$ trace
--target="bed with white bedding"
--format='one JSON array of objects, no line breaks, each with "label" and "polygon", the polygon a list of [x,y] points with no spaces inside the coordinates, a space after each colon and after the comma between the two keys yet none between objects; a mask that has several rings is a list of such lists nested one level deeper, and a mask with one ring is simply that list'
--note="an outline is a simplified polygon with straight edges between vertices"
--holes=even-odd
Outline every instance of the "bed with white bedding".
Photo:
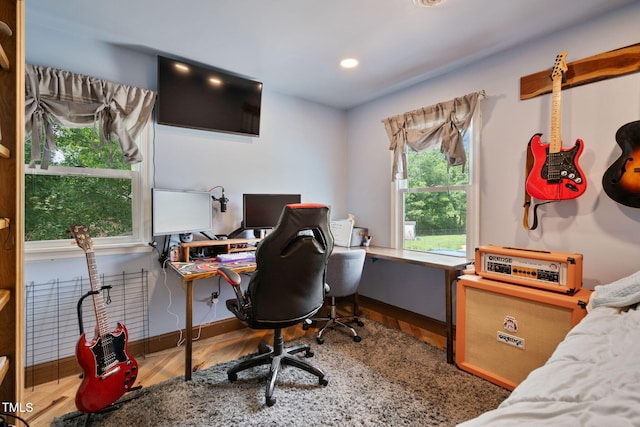
[{"label": "bed with white bedding", "polygon": [[594,287],[587,316],[570,331],[543,366],[531,372],[528,376],[498,408],[459,425],[464,427],[487,426],[594,426],[603,427],[640,426],[640,305],[640,272],[610,284]]}]

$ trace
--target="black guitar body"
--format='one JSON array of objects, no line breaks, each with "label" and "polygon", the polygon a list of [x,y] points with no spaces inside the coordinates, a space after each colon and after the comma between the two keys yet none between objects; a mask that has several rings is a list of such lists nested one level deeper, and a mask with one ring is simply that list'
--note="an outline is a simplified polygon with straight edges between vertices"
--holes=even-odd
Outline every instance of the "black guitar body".
[{"label": "black guitar body", "polygon": [[604,174],[602,180],[603,189],[610,198],[619,203],[631,207],[640,208],[640,121],[635,121],[626,124],[619,128],[616,134],[616,141],[622,150],[622,155],[612,164],[609,167]]}]

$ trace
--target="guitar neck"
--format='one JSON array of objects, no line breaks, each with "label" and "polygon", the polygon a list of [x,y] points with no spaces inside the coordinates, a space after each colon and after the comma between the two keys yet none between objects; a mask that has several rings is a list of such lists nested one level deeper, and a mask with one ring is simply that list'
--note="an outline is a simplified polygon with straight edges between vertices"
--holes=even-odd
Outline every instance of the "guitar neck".
[{"label": "guitar neck", "polygon": [[552,87],[551,125],[549,147],[549,153],[557,153],[561,151],[562,147],[561,133],[560,129],[561,115],[561,92],[562,80],[561,76],[553,78]]},{"label": "guitar neck", "polygon": [[86,251],[86,257],[88,266],[90,282],[92,292],[93,302],[99,334],[100,336],[104,336],[110,334],[109,323],[104,302],[101,291],[101,286],[95,255],[93,251]]}]

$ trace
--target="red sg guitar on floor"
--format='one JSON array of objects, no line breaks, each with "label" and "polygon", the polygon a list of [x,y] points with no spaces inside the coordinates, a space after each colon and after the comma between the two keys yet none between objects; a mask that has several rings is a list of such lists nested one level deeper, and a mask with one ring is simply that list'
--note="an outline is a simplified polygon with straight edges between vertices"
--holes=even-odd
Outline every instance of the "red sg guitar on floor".
[{"label": "red sg guitar on floor", "polygon": [[578,159],[584,148],[582,139],[578,139],[573,147],[569,149],[563,149],[560,130],[561,92],[562,82],[564,74],[568,68],[565,62],[567,52],[563,52],[557,56],[551,75],[552,83],[552,110],[550,140],[549,144],[542,143],[540,134],[535,134],[531,139],[529,144],[533,158],[533,165],[527,177],[526,184],[526,190],[531,197],[541,200],[563,200],[576,198],[585,192],[587,184],[584,174],[578,164]]},{"label": "red sg guitar on floor", "polygon": [[87,341],[86,334],[82,334],[76,346],[76,357],[84,373],[82,381],[77,391],[75,400],[76,406],[81,412],[90,413],[98,412],[113,403],[132,387],[137,376],[138,366],[136,361],[127,354],[127,345],[128,333],[124,325],[119,322],[114,332],[109,331],[109,322],[101,292],[100,282],[91,239],[85,226],[76,225],[71,227],[71,231],[79,247],[85,251],[88,265],[93,302],[96,316],[96,336],[92,341]]}]

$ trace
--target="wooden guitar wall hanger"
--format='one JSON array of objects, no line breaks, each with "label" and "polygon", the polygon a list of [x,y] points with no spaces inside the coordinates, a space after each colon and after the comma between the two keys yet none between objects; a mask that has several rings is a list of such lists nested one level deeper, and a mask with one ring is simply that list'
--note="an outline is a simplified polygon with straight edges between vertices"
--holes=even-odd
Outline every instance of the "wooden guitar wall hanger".
[{"label": "wooden guitar wall hanger", "polygon": [[[640,43],[636,44],[575,61],[567,64],[567,69],[562,87],[564,89],[634,73],[640,71]],[[552,81],[548,78],[552,70],[549,69],[521,77],[520,82],[520,100],[529,99],[552,92]]]}]

